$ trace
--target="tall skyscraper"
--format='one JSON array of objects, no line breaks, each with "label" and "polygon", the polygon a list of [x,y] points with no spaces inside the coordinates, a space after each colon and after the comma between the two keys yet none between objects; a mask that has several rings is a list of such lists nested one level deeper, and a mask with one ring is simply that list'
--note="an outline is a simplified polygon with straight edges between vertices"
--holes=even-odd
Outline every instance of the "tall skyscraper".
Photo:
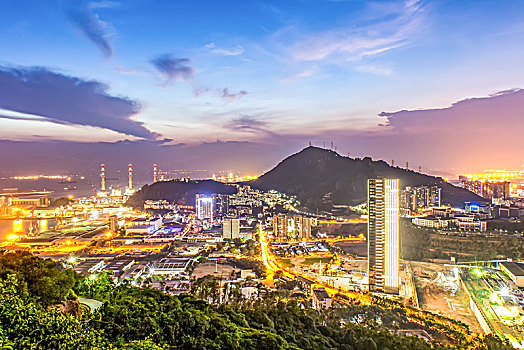
[{"label": "tall skyscraper", "polygon": [[197,219],[202,220],[206,220],[213,221],[213,200],[211,196],[201,194],[197,194],[196,197],[196,215]]},{"label": "tall skyscraper", "polygon": [[368,209],[368,266],[369,288],[370,291],[398,294],[399,289],[399,190],[399,179],[368,179],[368,199],[367,203]]}]

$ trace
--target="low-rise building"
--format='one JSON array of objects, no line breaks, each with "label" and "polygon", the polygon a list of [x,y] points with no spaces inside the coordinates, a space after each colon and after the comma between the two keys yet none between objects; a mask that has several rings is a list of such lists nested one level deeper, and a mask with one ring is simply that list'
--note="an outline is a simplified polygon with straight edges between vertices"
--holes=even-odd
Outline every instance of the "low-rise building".
[{"label": "low-rise building", "polygon": [[187,258],[178,258],[168,257],[166,258],[162,258],[160,261],[152,263],[149,267],[149,272],[150,270],[151,275],[171,275],[173,276],[180,275],[186,272],[193,259]]},{"label": "low-rise building", "polygon": [[326,288],[315,288],[317,289],[313,289],[312,296],[312,302],[313,308],[317,310],[330,308],[332,304],[332,300],[331,298],[325,289]]},{"label": "low-rise building", "polygon": [[524,288],[524,263],[513,262],[507,261],[509,262],[500,262],[499,267],[505,274],[509,276],[516,285],[520,288]]},{"label": "low-rise building", "polygon": [[473,216],[469,216],[463,215],[465,216],[456,216],[455,219],[455,225],[461,230],[474,231],[485,232],[487,229],[487,221],[480,220],[476,218]]},{"label": "low-rise building", "polygon": [[430,216],[413,218],[412,221],[413,224],[418,226],[439,229],[456,227],[460,230],[471,231],[485,232],[487,229],[487,221],[481,220],[474,215],[459,215],[453,214],[453,218],[447,217],[446,216],[438,217],[431,215]]},{"label": "low-rise building", "polygon": [[126,234],[150,234],[160,229],[162,225],[162,218],[137,218],[129,223],[126,229]]},{"label": "low-rise building", "polygon": [[97,272],[103,270],[105,266],[105,262],[104,259],[89,259],[87,260],[83,260],[73,267],[73,270],[82,275],[86,275]]},{"label": "low-rise building", "polygon": [[516,206],[516,205],[511,206],[503,205],[496,205],[493,209],[493,216],[497,218],[518,218],[524,215],[524,208]]},{"label": "low-rise building", "polygon": [[434,228],[439,229],[443,228],[447,228],[452,220],[450,219],[443,219],[436,217],[432,216],[428,216],[426,217],[417,217],[412,219],[412,223],[415,225],[423,227]]}]

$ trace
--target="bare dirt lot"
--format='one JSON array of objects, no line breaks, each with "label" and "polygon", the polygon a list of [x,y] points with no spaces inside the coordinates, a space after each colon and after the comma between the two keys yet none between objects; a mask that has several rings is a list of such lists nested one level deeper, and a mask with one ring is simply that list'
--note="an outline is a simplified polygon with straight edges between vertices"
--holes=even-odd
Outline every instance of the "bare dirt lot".
[{"label": "bare dirt lot", "polygon": [[420,307],[423,309],[435,312],[459,321],[463,322],[469,326],[471,331],[482,333],[482,330],[469,306],[469,300],[464,290],[452,282],[450,278],[452,274],[449,267],[437,264],[420,262],[409,262],[413,271]]},{"label": "bare dirt lot", "polygon": [[367,242],[365,241],[343,241],[335,243],[335,246],[338,246],[348,254],[357,255],[355,256],[362,257],[367,257]]},{"label": "bare dirt lot", "polygon": [[195,278],[199,278],[208,275],[213,275],[217,277],[221,276],[225,278],[231,274],[234,269],[232,265],[226,264],[215,264],[215,262],[207,262],[198,265],[195,269],[192,274]]}]

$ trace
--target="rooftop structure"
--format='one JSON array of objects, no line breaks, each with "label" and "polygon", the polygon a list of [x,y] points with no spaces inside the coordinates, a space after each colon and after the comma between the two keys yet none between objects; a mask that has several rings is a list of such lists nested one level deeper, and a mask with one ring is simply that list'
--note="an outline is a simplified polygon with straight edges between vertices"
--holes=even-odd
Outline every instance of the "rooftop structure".
[{"label": "rooftop structure", "polygon": [[523,288],[524,286],[524,263],[515,262],[511,262],[507,261],[509,262],[500,262],[499,265],[500,269],[509,276],[512,280],[519,288]]},{"label": "rooftop structure", "polygon": [[318,289],[313,289],[312,298],[312,300],[313,308],[318,309],[316,310],[331,308],[332,300],[331,298],[324,288],[316,288]]}]

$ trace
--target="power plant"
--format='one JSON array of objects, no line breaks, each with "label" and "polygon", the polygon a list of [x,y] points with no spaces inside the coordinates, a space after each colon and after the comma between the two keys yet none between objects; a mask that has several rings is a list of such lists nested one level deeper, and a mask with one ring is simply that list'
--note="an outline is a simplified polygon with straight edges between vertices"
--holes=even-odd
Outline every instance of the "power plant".
[{"label": "power plant", "polygon": [[[97,193],[97,197],[118,196],[122,196],[122,190],[113,188],[111,188],[111,196],[109,193],[109,189],[106,183],[105,164],[101,164],[100,173],[101,182],[100,189]],[[130,162],[128,165],[128,185],[125,191],[124,195],[129,196],[135,193],[135,189],[133,187],[133,166]],[[157,164],[153,164],[153,183],[158,182],[158,171]],[[114,178],[111,180],[116,180],[119,178]]]}]

